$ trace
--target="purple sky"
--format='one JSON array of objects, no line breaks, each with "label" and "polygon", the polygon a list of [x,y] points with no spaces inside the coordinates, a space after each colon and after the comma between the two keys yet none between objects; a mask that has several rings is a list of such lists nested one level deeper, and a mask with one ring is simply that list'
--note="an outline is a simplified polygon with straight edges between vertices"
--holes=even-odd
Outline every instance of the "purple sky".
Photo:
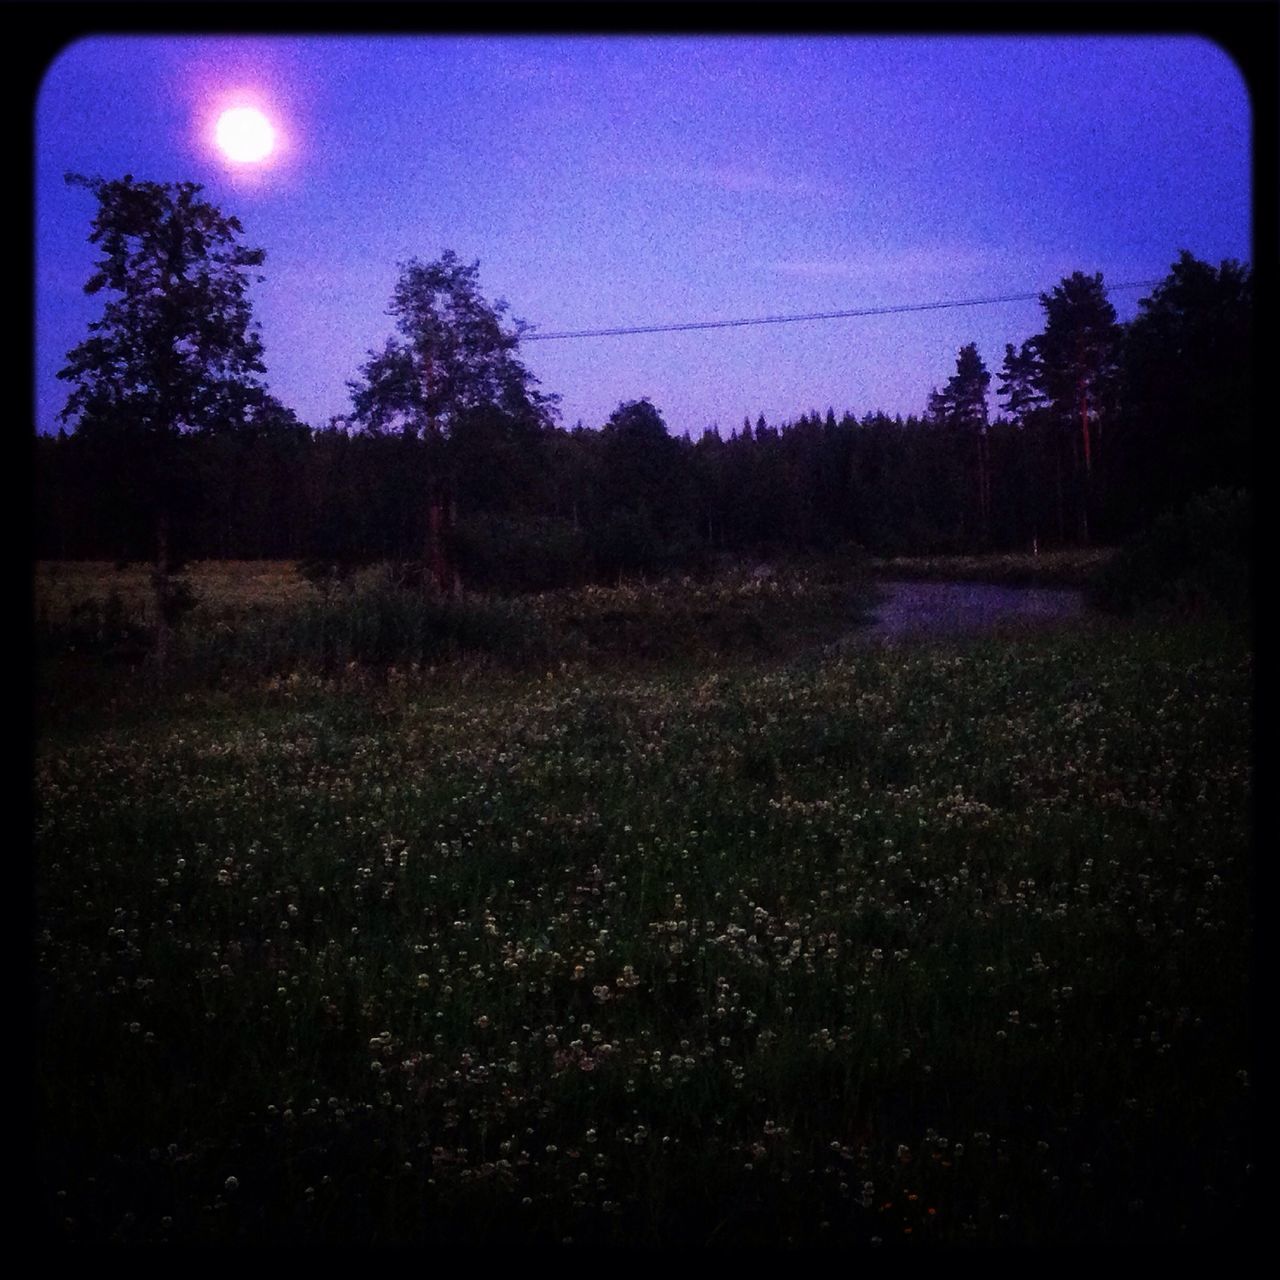
[{"label": "purple sky", "polygon": [[[68,46],[46,73],[36,110],[36,428],[53,430],[68,387],[54,376],[102,303],[81,293],[96,255],[86,240],[95,205],[89,192],[64,185],[63,172],[203,183],[208,197],[243,221],[246,244],[266,249],[265,282],[253,292],[273,391],[312,426],[351,408],[345,383],[394,328],[386,313],[399,261],[451,250],[479,264],[481,290],[544,331],[827,311],[1047,290],[1073,270],[1102,271],[1108,283],[1163,278],[1181,248],[1212,262],[1250,258],[1250,118],[1246,87],[1220,48],[1195,37],[455,37],[94,38]],[[1036,302],[766,327],[526,343],[521,354],[546,391],[562,395],[561,422],[599,426],[620,401],[649,396],[676,433],[718,424],[726,435],[748,414],[779,422],[811,409],[922,413],[930,387],[946,383],[961,345],[972,341],[995,374],[1008,341],[1018,343],[1041,328],[1041,309]],[[218,107],[256,100],[282,134],[278,158],[260,170],[233,169],[207,140]],[[1132,315],[1143,290],[1113,296],[1122,320]]]}]

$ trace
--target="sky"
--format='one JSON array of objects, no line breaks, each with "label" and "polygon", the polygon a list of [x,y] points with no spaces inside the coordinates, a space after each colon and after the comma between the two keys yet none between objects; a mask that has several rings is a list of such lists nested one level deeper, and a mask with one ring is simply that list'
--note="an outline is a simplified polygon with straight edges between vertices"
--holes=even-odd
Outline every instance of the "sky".
[{"label": "sky", "polygon": [[[206,197],[243,223],[245,245],[266,250],[265,281],[252,289],[273,393],[313,427],[351,410],[348,383],[395,329],[387,311],[401,262],[453,252],[479,266],[480,291],[543,332],[847,310],[1047,291],[1073,271],[1102,272],[1106,284],[1163,279],[1182,248],[1207,261],[1251,260],[1250,115],[1247,87],[1226,52],[1199,37],[544,36],[92,37],[67,46],[45,73],[35,111],[36,430],[53,431],[70,387],[55,376],[104,303],[82,292],[98,254],[87,238],[96,206],[90,191],[65,184],[64,173],[203,183]],[[728,432],[760,414],[775,425],[811,410],[922,414],[931,388],[948,381],[960,347],[972,341],[995,376],[1008,342],[1019,343],[1042,328],[1042,309],[1034,301],[790,324],[522,343],[520,356],[545,391],[559,394],[561,425],[600,426],[620,403],[648,396],[674,433]],[[276,149],[261,163],[233,162],[213,142],[220,111],[245,104],[259,108],[275,130]],[[1112,295],[1121,320],[1131,318],[1147,288]]]}]

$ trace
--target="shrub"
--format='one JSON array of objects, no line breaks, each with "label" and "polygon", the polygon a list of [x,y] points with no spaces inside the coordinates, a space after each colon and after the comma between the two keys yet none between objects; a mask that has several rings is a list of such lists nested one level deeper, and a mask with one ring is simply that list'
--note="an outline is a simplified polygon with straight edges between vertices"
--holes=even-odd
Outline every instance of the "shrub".
[{"label": "shrub", "polygon": [[1140,611],[1191,613],[1218,612],[1239,617],[1251,608],[1250,545],[1252,522],[1251,499],[1247,491],[1230,491],[1218,488],[1199,496],[1182,507],[1159,517],[1150,528],[1125,546],[1099,575],[1091,592],[1093,603],[1110,612],[1123,614]]},{"label": "shrub", "polygon": [[41,651],[50,655],[73,653],[101,656],[113,660],[140,660],[150,649],[151,630],[144,619],[129,609],[119,591],[112,589],[104,599],[85,598],[75,601],[63,616],[42,615],[37,621],[36,640]]},{"label": "shrub", "polygon": [[335,589],[348,583],[355,566],[346,560],[314,556],[300,561],[296,564],[296,572],[323,596],[326,600]]},{"label": "shrub", "polygon": [[458,521],[455,549],[462,578],[469,587],[510,592],[550,590],[582,583],[590,574],[590,556],[584,536],[565,521],[478,514]]}]

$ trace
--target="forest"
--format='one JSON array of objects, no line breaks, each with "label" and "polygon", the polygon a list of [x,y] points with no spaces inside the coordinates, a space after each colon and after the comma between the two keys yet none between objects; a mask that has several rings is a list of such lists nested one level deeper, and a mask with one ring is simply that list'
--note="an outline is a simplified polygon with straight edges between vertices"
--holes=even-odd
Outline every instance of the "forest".
[{"label": "forest", "polygon": [[[92,285],[124,294],[59,376],[74,384],[58,434],[35,437],[35,549],[37,559],[155,560],[160,517],[169,554],[181,560],[280,559],[348,566],[382,561],[430,563],[439,585],[522,591],[702,569],[731,557],[759,559],[856,547],[876,555],[970,553],[1117,544],[1210,489],[1248,490],[1252,473],[1252,273],[1232,259],[1215,267],[1183,251],[1128,324],[1119,323],[1101,274],[1075,273],[1041,296],[1044,330],[1006,347],[995,373],[973,343],[958,351],[954,370],[922,370],[922,384],[936,378],[919,415],[808,409],[787,422],[746,421],[729,433],[664,421],[658,389],[642,388],[603,423],[558,425],[555,394],[543,393],[517,354],[526,327],[481,294],[478,268],[447,252],[436,262],[403,264],[391,310],[399,333],[369,357],[351,391],[351,411],[322,426],[307,425],[265,388],[263,354],[247,295],[248,275],[265,255],[238,245],[237,227],[189,190],[184,206],[158,185],[96,181],[102,242],[131,192],[148,194],[157,245],[162,227],[213,225],[244,262],[220,267],[237,309],[219,364],[203,355],[226,300],[186,292],[184,313],[147,311],[138,259],[159,251],[140,237],[132,260],[120,243]],[[177,347],[183,372],[166,394],[155,369],[132,369],[122,392],[119,371],[133,360],[124,334],[149,331],[153,348]],[[197,273],[208,250],[193,240],[177,270]]]}]

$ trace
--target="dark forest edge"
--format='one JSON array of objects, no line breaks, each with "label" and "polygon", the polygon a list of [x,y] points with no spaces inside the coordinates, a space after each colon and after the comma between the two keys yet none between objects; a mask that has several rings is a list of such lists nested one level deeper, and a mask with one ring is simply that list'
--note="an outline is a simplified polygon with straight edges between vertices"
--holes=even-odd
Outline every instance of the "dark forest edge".
[{"label": "dark forest edge", "polygon": [[[313,429],[267,389],[265,352],[248,295],[266,255],[241,243],[242,225],[200,197],[200,186],[68,176],[99,202],[89,239],[103,251],[85,291],[108,294],[103,313],[58,376],[71,385],[59,435],[35,438],[35,557],[151,563],[153,646],[160,667],[194,598],[179,572],[182,562],[267,559],[297,562],[323,598],[293,631],[323,634],[325,662],[390,650],[428,660],[510,630],[536,649],[520,597],[646,580],[707,582],[748,565],[847,564],[864,573],[867,559],[1009,555],[1005,581],[1042,582],[1055,553],[1131,543],[1100,582],[1097,600],[1111,609],[1218,602],[1214,582],[1226,581],[1239,608],[1248,518],[1237,511],[1252,483],[1253,373],[1252,270],[1230,259],[1216,268],[1183,251],[1128,324],[1120,324],[1101,275],[1076,272],[1042,295],[1043,332],[1005,348],[994,421],[987,405],[992,376],[974,343],[960,348],[952,377],[929,394],[923,417],[813,410],[783,424],[744,420],[741,430],[675,434],[647,396],[621,403],[600,427],[556,425],[558,396],[544,392],[517,353],[528,326],[480,294],[478,268],[447,250],[437,260],[402,262],[389,310],[396,330],[350,381],[351,412]],[[334,592],[381,564],[401,568],[353,596]],[[326,648],[344,626],[360,639]]]},{"label": "dark forest edge", "polygon": [[[757,565],[710,564],[699,574],[512,594],[500,591],[454,596],[420,588],[421,564],[401,563],[351,568],[316,562],[200,565],[170,581],[173,677],[186,688],[307,673],[329,677],[359,669],[413,673],[456,662],[520,671],[577,664],[716,663],[790,658],[854,631],[872,615],[878,578],[915,578],[1081,588],[1093,607],[1110,615],[1247,618],[1251,610],[1251,504],[1247,492],[1215,490],[1154,523],[1152,529],[1121,548],[1025,555],[876,560],[853,552]],[[36,578],[37,646],[64,679],[66,663],[99,663],[114,681],[152,656],[155,600],[140,569],[53,562],[40,566]]]}]

